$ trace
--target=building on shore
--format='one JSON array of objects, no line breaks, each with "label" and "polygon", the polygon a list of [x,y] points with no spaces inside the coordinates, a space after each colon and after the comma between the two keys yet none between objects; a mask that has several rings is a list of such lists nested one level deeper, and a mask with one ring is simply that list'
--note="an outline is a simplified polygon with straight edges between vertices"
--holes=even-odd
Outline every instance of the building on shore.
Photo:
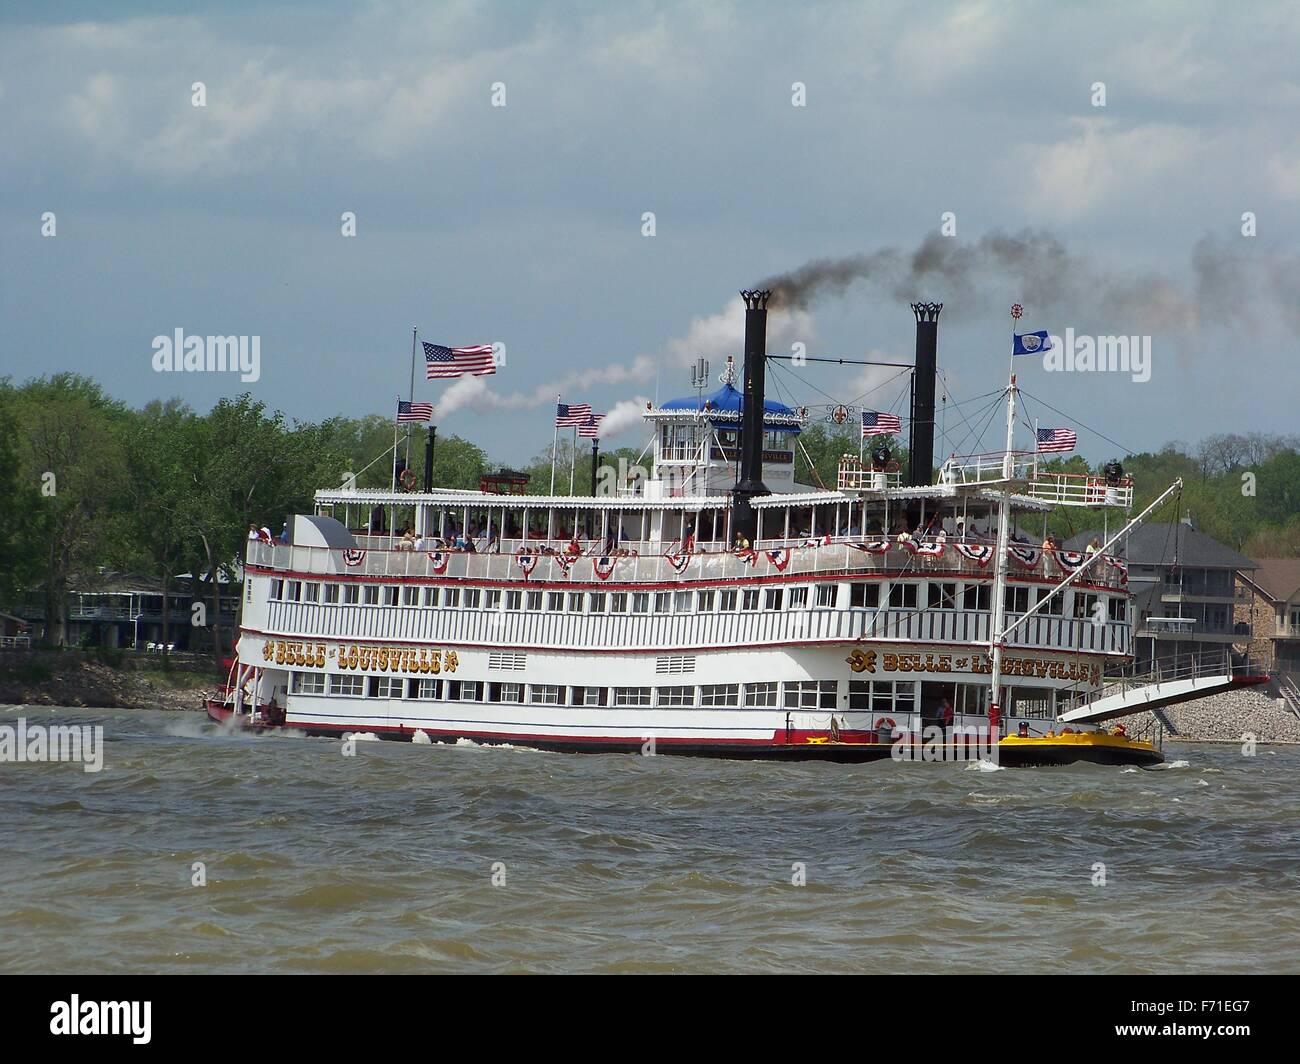
[{"label": "building on shore", "polygon": [[[165,608],[163,583],[155,577],[103,569],[71,578],[65,600],[66,644],[70,646],[100,646],[110,648],[137,648],[203,649],[211,645],[211,633],[205,629],[212,598],[201,578],[196,585],[191,573],[181,574],[168,583]],[[45,643],[48,617],[44,587],[34,587],[16,608],[27,627],[32,643]],[[224,645],[230,646],[236,629],[241,584],[228,584],[223,574],[219,624]],[[203,608],[200,618],[205,625],[195,625],[194,605],[201,603]]]},{"label": "building on shore", "polygon": [[1256,570],[1239,572],[1237,582],[1236,620],[1238,624],[1248,626],[1250,631],[1249,656],[1267,666],[1270,671],[1300,678],[1300,558],[1260,558]]},{"label": "building on shore", "polygon": [[[1236,617],[1238,575],[1254,573],[1258,563],[1194,528],[1189,517],[1175,522],[1151,523],[1136,528],[1121,545],[1128,559],[1133,615],[1133,649],[1137,671],[1147,671],[1153,660],[1171,663],[1197,655],[1245,653],[1251,637],[1249,624]],[[1100,531],[1092,530],[1071,538],[1065,547],[1081,551]]]}]

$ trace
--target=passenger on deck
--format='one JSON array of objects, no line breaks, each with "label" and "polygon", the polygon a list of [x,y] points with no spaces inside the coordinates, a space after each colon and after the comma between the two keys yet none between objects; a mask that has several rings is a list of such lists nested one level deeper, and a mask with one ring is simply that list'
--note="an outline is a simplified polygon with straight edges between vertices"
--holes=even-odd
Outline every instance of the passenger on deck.
[{"label": "passenger on deck", "polygon": [[249,523],[248,540],[251,542],[260,541],[260,533],[255,523]]},{"label": "passenger on deck", "polygon": [[283,523],[282,531],[280,535],[280,542],[283,544],[290,544],[290,534],[288,520]]},{"label": "passenger on deck", "polygon": [[737,533],[735,541],[735,551],[744,551],[750,549],[750,541],[741,533]]},{"label": "passenger on deck", "polygon": [[1085,546],[1085,555],[1091,556],[1100,552],[1101,547],[1099,537],[1095,537]]}]

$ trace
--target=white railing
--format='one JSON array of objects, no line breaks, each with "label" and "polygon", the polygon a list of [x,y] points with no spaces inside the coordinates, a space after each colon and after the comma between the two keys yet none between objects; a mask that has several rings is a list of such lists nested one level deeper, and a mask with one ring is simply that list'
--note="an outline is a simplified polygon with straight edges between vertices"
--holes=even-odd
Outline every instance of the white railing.
[{"label": "white railing", "polygon": [[16,635],[12,636],[0,636],[0,649],[10,649],[29,648],[31,644],[31,638],[27,635]]},{"label": "white railing", "polygon": [[1036,499],[1061,505],[1094,507],[1105,506],[1130,507],[1133,499],[1133,482],[1130,474],[1111,482],[1100,476],[1056,472],[1038,471],[1030,479],[1026,487],[1027,494]]},{"label": "white railing", "polygon": [[1027,479],[1036,467],[1037,455],[1032,452],[1011,452],[1009,457],[1002,452],[964,456],[952,455],[944,462],[939,471],[939,484],[956,484],[967,485],[1000,482],[1013,479]]},{"label": "white railing", "polygon": [[[750,581],[770,577],[808,575],[898,574],[912,577],[935,576],[993,581],[992,559],[981,565],[959,553],[954,543],[947,543],[940,555],[915,554],[893,541],[883,553],[873,553],[842,541],[781,549],[765,548],[747,552],[701,551],[673,556],[672,547],[653,543],[656,553],[642,553],[623,547],[607,559],[595,555],[483,553],[361,549],[354,551],[291,545],[248,543],[248,565],[285,572],[387,578],[458,579],[509,582],[525,580],[605,586],[703,581]],[[1122,571],[1104,561],[1094,564],[1084,585],[1118,591],[1124,588]],[[1047,568],[1040,556],[1033,567],[1012,560],[1012,576],[1026,582],[1056,583],[1056,567]]]},{"label": "white railing", "polygon": [[883,468],[866,464],[856,456],[846,455],[841,458],[838,469],[837,490],[850,492],[881,491],[901,487],[901,471],[897,462],[889,462]]},{"label": "white railing", "polygon": [[[803,609],[686,613],[580,613],[494,609],[453,609],[421,606],[335,605],[271,601],[267,616],[267,634],[294,639],[386,640],[549,650],[568,649],[663,651],[699,648],[761,647],[792,643],[845,643],[861,640],[953,644],[952,671],[977,671],[986,654],[968,644],[988,644],[989,613],[969,610],[845,609]],[[1028,650],[1045,649],[1127,656],[1131,642],[1128,625],[1120,621],[1096,625],[1091,620],[1036,616],[1016,630],[1007,645]]]}]

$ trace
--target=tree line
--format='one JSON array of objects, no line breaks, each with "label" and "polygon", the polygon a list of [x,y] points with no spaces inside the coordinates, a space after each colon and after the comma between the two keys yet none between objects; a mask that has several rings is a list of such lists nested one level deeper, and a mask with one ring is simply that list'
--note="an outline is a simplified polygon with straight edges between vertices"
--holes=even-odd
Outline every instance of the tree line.
[{"label": "tree line", "polygon": [[[354,479],[358,487],[390,486],[394,422],[384,414],[309,422],[290,419],[247,394],[222,399],[204,414],[178,400],[154,401],[137,410],[108,396],[97,382],[79,375],[57,374],[17,385],[0,379],[0,609],[9,608],[35,588],[44,592],[48,642],[66,643],[68,591],[80,576],[106,568],[151,576],[166,590],[180,573],[199,574],[212,618],[219,617],[220,574],[236,575],[250,523],[270,526],[274,534],[295,513],[311,512],[315,490]],[[1175,441],[1157,452],[1119,457],[1138,482],[1136,506],[1143,506],[1180,475],[1184,481],[1179,514],[1190,512],[1197,528],[1250,556],[1300,556],[1300,440],[1294,437],[1223,434],[1208,437],[1193,448]],[[833,489],[840,456],[859,452],[857,436],[836,426],[812,425],[799,436],[795,467],[800,481]],[[481,476],[498,467],[478,445],[454,435],[437,436],[432,481],[439,487],[475,489]],[[572,462],[574,495],[591,494],[591,441],[559,440],[556,456],[556,494],[569,494]],[[399,433],[397,456],[424,480],[425,429]],[[630,447],[600,452],[599,463],[616,471],[651,464],[645,449]],[[520,471],[529,474],[529,494],[549,493],[552,455],[549,446]],[[1091,526],[1089,512],[1060,510],[1047,523],[1059,537]],[[1072,472],[1097,471],[1078,455],[1046,462],[1044,467]],[[895,446],[894,455],[905,467],[907,452]]]}]

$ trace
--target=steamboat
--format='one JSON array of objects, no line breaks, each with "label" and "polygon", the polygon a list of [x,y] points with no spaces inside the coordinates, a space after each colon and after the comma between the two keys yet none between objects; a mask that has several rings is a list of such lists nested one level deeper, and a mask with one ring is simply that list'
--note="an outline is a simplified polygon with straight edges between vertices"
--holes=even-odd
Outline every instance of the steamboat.
[{"label": "steamboat", "polygon": [[913,304],[917,330],[909,469],[904,473],[885,446],[842,458],[834,490],[795,482],[795,446],[809,413],[765,398],[767,291],[747,291],[741,388],[730,362],[717,390],[649,406],[643,417],[654,435],[649,474],[596,491],[590,497],[520,494],[508,477],[485,480],[478,491],[446,490],[411,479],[393,491],[349,487],[316,492],[314,513],[293,518],[289,543],[248,542],[239,640],[228,683],[207,713],[227,725],[335,736],[363,733],[405,741],[504,744],[560,751],[612,751],[778,760],[989,759],[1008,766],[1089,762],[1148,765],[1162,761],[1159,735],[1133,736],[1113,720],[1244,679],[1194,677],[1188,690],[1112,689],[1106,678],[1132,660],[1132,630],[1123,534],[1178,489],[1177,483],[1132,521],[1119,519],[1095,551],[1072,553],[1021,535],[1057,506],[1129,515],[1133,480],[1114,462],[1099,476],[1041,469],[1038,453],[1013,447],[1018,388],[1012,372],[1005,393],[1006,444],[999,453],[946,457],[935,475],[933,454],[938,304]]}]

